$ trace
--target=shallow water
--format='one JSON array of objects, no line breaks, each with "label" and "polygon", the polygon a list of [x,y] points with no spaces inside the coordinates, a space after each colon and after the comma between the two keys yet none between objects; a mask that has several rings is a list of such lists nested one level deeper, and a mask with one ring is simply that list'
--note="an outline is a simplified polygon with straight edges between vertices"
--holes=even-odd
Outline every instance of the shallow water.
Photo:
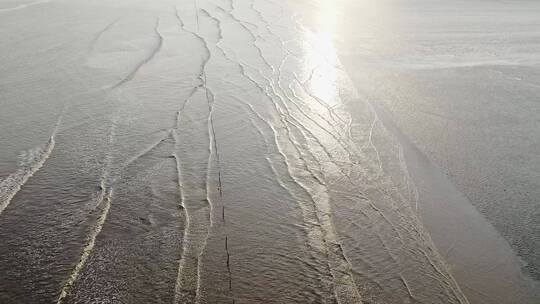
[{"label": "shallow water", "polygon": [[[327,22],[336,34],[338,52],[347,71],[361,95],[379,108],[387,118],[385,124],[399,140],[405,151],[409,172],[417,185],[424,224],[458,280],[472,302],[527,302],[515,298],[524,291],[499,294],[496,290],[517,290],[504,285],[516,283],[536,285],[536,298],[540,297],[538,286],[539,273],[538,206],[540,176],[538,123],[540,48],[539,16],[540,7],[536,1],[389,1],[375,3],[363,1],[341,1],[335,6],[333,22]],[[311,23],[320,24],[317,19],[307,16]],[[324,1],[313,7],[320,11]],[[503,235],[504,241],[495,235]]]},{"label": "shallow water", "polygon": [[[277,1],[98,1],[88,2],[59,0],[46,2],[0,2],[0,76],[0,180],[0,303],[469,303],[468,281],[463,281],[439,246],[449,239],[431,233],[430,210],[420,200],[412,152],[385,112],[359,92],[357,80],[349,78],[350,65],[342,64],[334,37],[300,15],[311,13]],[[533,301],[519,273],[507,277],[515,302]],[[500,256],[509,257],[509,269],[515,270],[515,257],[504,242]],[[488,222],[474,229],[487,229],[488,240],[500,240]]]}]

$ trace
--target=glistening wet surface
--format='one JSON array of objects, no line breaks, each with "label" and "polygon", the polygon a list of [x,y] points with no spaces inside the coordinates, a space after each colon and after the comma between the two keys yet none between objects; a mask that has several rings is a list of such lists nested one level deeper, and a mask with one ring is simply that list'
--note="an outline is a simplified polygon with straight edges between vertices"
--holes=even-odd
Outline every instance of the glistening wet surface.
[{"label": "glistening wet surface", "polygon": [[[373,106],[358,93],[336,53],[332,34],[305,26],[296,11],[285,3],[271,0],[119,1],[49,1],[31,2],[0,1],[0,77],[0,129],[0,303],[469,303],[467,296],[421,222],[417,189],[409,174],[402,145]],[[529,301],[528,295],[516,288],[516,301]]]}]

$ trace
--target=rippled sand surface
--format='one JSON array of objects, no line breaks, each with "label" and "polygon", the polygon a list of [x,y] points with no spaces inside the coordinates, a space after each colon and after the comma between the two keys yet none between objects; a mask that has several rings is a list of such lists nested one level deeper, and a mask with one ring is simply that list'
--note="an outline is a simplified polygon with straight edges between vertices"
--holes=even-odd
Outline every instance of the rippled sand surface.
[{"label": "rippled sand surface", "polygon": [[[466,293],[423,225],[416,186],[409,173],[402,144],[369,101],[359,94],[338,56],[332,35],[305,24],[299,12],[285,2],[269,0],[121,1],[52,0],[32,2],[0,1],[0,144],[0,303],[469,303]],[[516,300],[528,301],[527,295],[516,290]]]}]

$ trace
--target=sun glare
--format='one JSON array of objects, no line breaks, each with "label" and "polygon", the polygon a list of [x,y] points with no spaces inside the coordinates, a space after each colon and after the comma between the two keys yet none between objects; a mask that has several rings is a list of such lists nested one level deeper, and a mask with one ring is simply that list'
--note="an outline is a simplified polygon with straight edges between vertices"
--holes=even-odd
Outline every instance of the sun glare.
[{"label": "sun glare", "polygon": [[335,4],[331,1],[327,0],[321,0],[316,15],[313,29],[305,29],[304,37],[305,41],[304,56],[305,54],[305,72],[308,76],[308,84],[311,91],[317,97],[324,101],[328,106],[332,107],[339,103],[339,97],[337,85],[337,73],[338,60],[334,43],[336,29],[337,15]]}]

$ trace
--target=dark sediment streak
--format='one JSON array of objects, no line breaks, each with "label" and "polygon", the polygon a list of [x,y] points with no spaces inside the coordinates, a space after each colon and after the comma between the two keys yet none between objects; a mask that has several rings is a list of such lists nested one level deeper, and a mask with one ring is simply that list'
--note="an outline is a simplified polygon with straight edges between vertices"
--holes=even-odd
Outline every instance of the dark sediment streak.
[{"label": "dark sediment streak", "polygon": [[156,55],[160,51],[163,44],[163,38],[158,29],[160,21],[159,17],[157,17],[153,31],[154,31],[156,38],[156,43],[154,47],[150,51],[147,57],[137,64],[135,66],[126,76],[117,83],[110,88],[114,89],[119,87],[132,80],[141,68],[152,60]]}]

